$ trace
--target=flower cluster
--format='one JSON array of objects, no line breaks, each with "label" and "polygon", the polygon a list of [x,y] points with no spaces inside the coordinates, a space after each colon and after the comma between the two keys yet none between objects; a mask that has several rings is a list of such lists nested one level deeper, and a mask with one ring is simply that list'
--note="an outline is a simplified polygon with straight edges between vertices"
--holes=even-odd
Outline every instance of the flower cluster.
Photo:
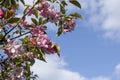
[{"label": "flower cluster", "polygon": [[76,25],[76,21],[75,20],[77,19],[73,18],[69,18],[66,20],[65,21],[63,25],[63,32],[66,33],[64,32],[69,32],[73,30],[74,30],[74,29]]},{"label": "flower cluster", "polygon": [[50,53],[55,53],[56,51],[54,47],[56,46],[52,44],[52,43],[46,34],[45,35],[44,29],[41,25],[35,28],[31,29],[32,37],[29,38],[29,39],[31,43],[39,48],[41,48],[44,52],[49,54]]},{"label": "flower cluster", "polygon": [[29,25],[27,21],[23,21],[23,26],[26,27],[30,26],[30,23]]},{"label": "flower cluster", "polygon": [[37,26],[36,28],[32,28],[31,31],[32,35],[35,36],[40,36],[45,34],[45,28],[41,25]]},{"label": "flower cluster", "polygon": [[45,0],[38,5],[38,9],[41,11],[40,14],[42,16],[49,19],[51,22],[57,22],[59,20],[60,16],[60,12],[57,12],[52,5],[51,7],[50,4]]},{"label": "flower cluster", "polygon": [[25,51],[22,45],[21,44],[17,44],[19,43],[15,40],[10,40],[10,42],[9,40],[7,44],[4,48],[4,52],[8,55],[8,58],[14,58],[24,54],[25,52]]},{"label": "flower cluster", "polygon": [[[26,0],[2,0],[4,1],[0,1],[0,42],[0,46],[4,52],[6,56],[2,56],[0,53],[0,70],[1,68],[0,75],[0,80],[29,80],[33,78],[34,78],[33,74],[30,70],[30,66],[32,66],[35,62],[35,58],[40,60],[45,61],[45,54],[58,54],[56,55],[60,56],[60,48],[58,44],[54,42],[51,41],[47,34],[47,26],[43,26],[45,25],[50,22],[50,23],[54,23],[58,28],[57,36],[59,36],[63,33],[70,32],[75,29],[76,23],[75,21],[77,17],[80,18],[82,16],[76,13],[72,13],[68,15],[66,15],[66,7],[68,3],[69,2],[75,5],[80,8],[81,7],[79,3],[80,2],[75,1],[75,3],[67,0],[60,1],[58,0],[35,0],[33,1],[33,5],[27,5],[24,1]],[[23,4],[25,8],[22,17],[18,16],[20,7],[19,3],[21,3]],[[60,8],[58,12],[52,4],[53,3],[58,4]],[[13,3],[15,4],[10,4]]]}]

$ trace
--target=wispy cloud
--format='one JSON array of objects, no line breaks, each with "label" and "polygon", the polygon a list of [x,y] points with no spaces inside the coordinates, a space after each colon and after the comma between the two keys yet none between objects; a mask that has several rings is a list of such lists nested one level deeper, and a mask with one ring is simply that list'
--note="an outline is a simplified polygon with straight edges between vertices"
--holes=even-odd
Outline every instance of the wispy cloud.
[{"label": "wispy cloud", "polygon": [[39,77],[39,79],[37,80],[84,80],[86,79],[77,72],[71,71],[65,68],[66,63],[62,60],[61,61],[58,57],[54,56],[47,56],[47,60],[48,62],[47,63],[39,61],[40,60],[36,60],[35,66],[34,64],[31,68]]},{"label": "wispy cloud", "polygon": [[103,36],[106,38],[108,38],[118,41],[120,41],[120,21],[119,23],[120,19],[120,9],[119,11],[120,4],[119,6],[120,0],[89,0],[91,1],[87,0],[80,0],[81,3],[83,8],[83,13],[84,11],[83,15],[85,15],[85,18],[87,25],[85,24],[86,26],[90,25],[94,27],[94,29],[96,29],[100,30],[104,32]]},{"label": "wispy cloud", "polygon": [[119,79],[120,80],[120,64],[116,65],[115,69],[115,73],[118,80]]},{"label": "wispy cloud", "polygon": [[[36,62],[31,68],[32,71],[39,76],[39,79],[37,80],[118,80],[120,79],[119,75],[120,77],[120,64],[116,65],[115,67],[115,71],[112,72],[110,76],[105,76],[101,74],[100,76],[94,76],[90,78],[87,77],[75,71],[70,70],[65,67],[70,65],[67,63],[62,59],[61,59],[54,55],[50,55],[52,56],[48,55],[46,59],[47,59],[47,63],[37,60],[36,61]],[[114,77],[113,75],[114,73]]]},{"label": "wispy cloud", "polygon": [[101,76],[99,77],[95,77],[90,80],[112,80],[110,78]]}]

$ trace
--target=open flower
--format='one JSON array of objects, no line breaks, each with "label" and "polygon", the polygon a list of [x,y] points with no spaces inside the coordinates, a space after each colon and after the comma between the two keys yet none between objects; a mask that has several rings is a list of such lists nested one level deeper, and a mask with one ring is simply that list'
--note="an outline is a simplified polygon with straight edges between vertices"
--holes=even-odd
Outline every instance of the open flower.
[{"label": "open flower", "polygon": [[69,32],[73,30],[74,30],[74,29],[76,25],[76,23],[75,18],[71,18],[67,19],[65,23],[63,25],[63,30],[64,34],[65,32]]},{"label": "open flower", "polygon": [[60,17],[60,13],[55,10],[53,6],[49,6],[51,5],[45,0],[38,5],[38,9],[41,11],[40,14],[42,16],[45,18],[47,18],[52,22],[57,22],[58,21]]},{"label": "open flower", "polygon": [[35,36],[39,36],[44,34],[46,32],[44,30],[46,29],[41,26],[43,25],[40,25],[35,28],[32,28],[31,31],[32,35]]},{"label": "open flower", "polygon": [[51,54],[52,52],[52,54],[56,52],[55,47],[55,45],[51,43],[50,43],[47,48],[43,48],[44,52],[48,54]]},{"label": "open flower", "polygon": [[24,49],[22,45],[18,44],[18,42],[14,40],[12,40],[8,42],[4,49],[4,51],[8,56],[8,58],[14,58],[19,56],[23,54],[24,54]]},{"label": "open flower", "polygon": [[29,59],[33,59],[34,58],[34,54],[31,52],[27,52],[26,55]]}]

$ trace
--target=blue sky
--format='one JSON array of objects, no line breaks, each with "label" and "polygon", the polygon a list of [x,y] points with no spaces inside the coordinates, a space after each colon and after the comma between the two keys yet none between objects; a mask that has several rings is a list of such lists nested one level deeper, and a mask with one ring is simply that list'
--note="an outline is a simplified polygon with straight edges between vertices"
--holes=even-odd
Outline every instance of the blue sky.
[{"label": "blue sky", "polygon": [[[50,27],[52,30],[53,31],[49,31],[49,35],[54,41],[58,42],[61,47],[61,55],[60,60],[58,58],[58,62],[50,57],[48,56],[47,55],[48,61],[48,62],[46,65],[46,66],[50,66],[49,65],[49,60],[51,60],[58,66],[53,68],[55,69],[60,70],[61,70],[59,75],[60,77],[53,77],[59,74],[57,72],[56,70],[52,74],[54,75],[49,74],[47,73],[45,74],[49,75],[48,78],[41,77],[41,79],[48,80],[51,78],[51,79],[52,80],[96,80],[120,80],[120,57],[119,59],[120,53],[120,46],[119,48],[120,42],[120,22],[119,24],[120,18],[120,11],[118,11],[119,7],[120,7],[118,3],[120,2],[119,0],[89,0],[79,0],[80,3],[81,1],[82,9],[80,10],[72,6],[72,5],[69,6],[70,12],[76,12],[76,11],[82,14],[84,18],[83,20],[79,20],[78,19],[76,28],[73,32],[65,34],[58,38],[57,39],[54,35],[56,31],[56,29],[55,31],[52,24]],[[68,73],[62,73],[62,70],[66,70],[70,72]],[[36,65],[37,68],[38,63],[36,62],[35,66],[33,66],[34,70]],[[40,70],[41,71],[37,73],[42,75],[42,71]],[[56,63],[60,63],[61,61],[65,64],[58,64]],[[62,69],[60,67],[60,69],[57,67],[60,66],[62,65]],[[49,77],[51,75],[52,77],[53,78]],[[60,78],[63,77],[65,77],[67,78]],[[49,67],[48,67],[49,69],[51,68]]]},{"label": "blue sky", "polygon": [[[77,20],[77,24],[76,28],[73,32],[69,33],[68,33],[57,38],[55,36],[56,31],[55,26],[51,24],[49,27],[50,30],[48,31],[49,37],[51,37],[53,41],[55,41],[60,45],[61,49],[61,57],[59,58],[55,55],[47,55],[47,58],[45,58],[49,61],[46,63],[36,60],[35,66],[31,67],[31,69],[41,78],[37,79],[46,80],[120,80],[120,57],[119,59],[120,53],[120,26],[120,15],[119,6],[120,0],[79,0],[82,6],[81,10],[77,8],[73,7],[73,5],[68,6],[67,8],[69,8],[70,12],[77,12],[81,13],[84,18],[83,20]],[[26,0],[28,2],[26,3],[31,3],[30,1]]]}]

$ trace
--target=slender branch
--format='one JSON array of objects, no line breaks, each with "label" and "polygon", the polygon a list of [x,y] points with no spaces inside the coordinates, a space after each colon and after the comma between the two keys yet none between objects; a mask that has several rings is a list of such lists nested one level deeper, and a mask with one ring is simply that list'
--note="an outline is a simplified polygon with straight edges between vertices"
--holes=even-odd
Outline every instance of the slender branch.
[{"label": "slender branch", "polygon": [[7,33],[5,28],[3,26],[3,30],[5,34]]},{"label": "slender branch", "polygon": [[[7,32],[5,34],[1,40],[0,41],[4,41],[6,36],[15,28],[19,25],[18,24],[15,26]],[[32,7],[27,13],[23,15],[21,19],[23,18],[35,7],[36,3],[32,6]],[[26,34],[30,33],[30,30],[29,32],[22,34],[20,34],[20,35],[13,38],[11,38],[11,40],[22,36]],[[5,1],[6,0],[4,0],[4,1]]]},{"label": "slender branch", "polygon": [[10,39],[11,40],[18,38],[30,33],[30,31],[29,31],[25,33],[17,36]]},{"label": "slender branch", "polygon": [[15,28],[16,28],[17,25],[15,26],[7,32],[5,34],[1,40],[0,39],[1,42],[5,40],[5,38],[7,35],[8,34]]},{"label": "slender branch", "polygon": [[34,7],[35,7],[36,3],[35,3],[29,11],[22,16],[23,19]]},{"label": "slender branch", "polygon": [[[11,40],[18,38],[25,35],[30,33],[30,31],[27,32],[23,34],[20,34],[20,35],[10,39]],[[35,6],[37,2],[36,2],[28,12],[21,17],[24,18]]]},{"label": "slender branch", "polygon": [[13,29],[17,27],[17,25],[15,26],[6,33],[6,35],[10,33]]}]

